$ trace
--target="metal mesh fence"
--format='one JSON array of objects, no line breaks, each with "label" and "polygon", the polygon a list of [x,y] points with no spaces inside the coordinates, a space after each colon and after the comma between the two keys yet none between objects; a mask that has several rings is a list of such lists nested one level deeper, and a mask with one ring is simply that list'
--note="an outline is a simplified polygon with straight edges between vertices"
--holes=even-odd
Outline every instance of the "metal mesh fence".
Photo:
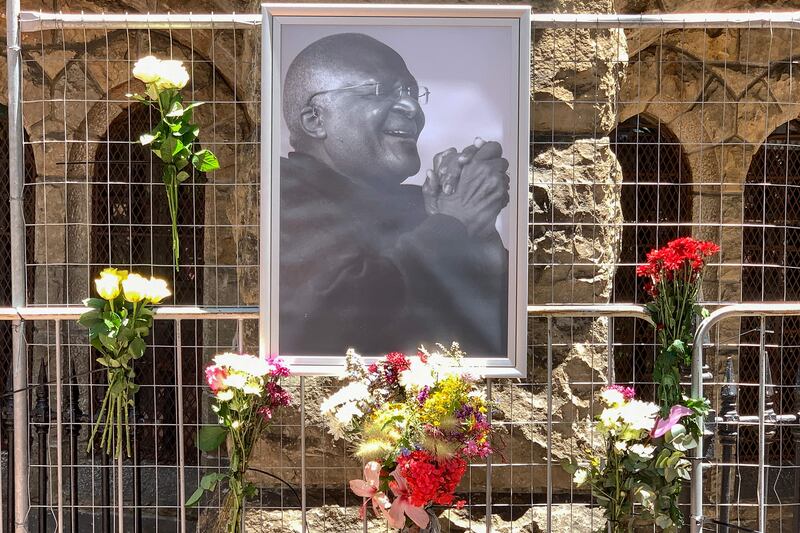
[{"label": "metal mesh fence", "polygon": [[[717,241],[723,250],[707,276],[702,299],[711,308],[739,301],[799,300],[795,246],[800,230],[795,177],[800,171],[795,53],[800,45],[793,29],[706,22],[704,27],[675,21],[629,28],[552,21],[534,22],[530,198],[530,305],[587,304],[594,306],[645,302],[634,268],[649,250],[683,234]],[[248,21],[171,26],[154,18],[151,29],[96,23],[24,32],[22,50],[28,305],[32,307],[76,306],[88,295],[95,272],[109,264],[171,279],[176,305],[233,308],[258,304],[258,204],[259,28]],[[86,452],[86,440],[104,390],[83,330],[70,321],[28,321],[30,528],[36,531],[212,531],[224,494],[216,493],[191,511],[181,505],[203,471],[224,465],[221,457],[198,452],[194,442],[198,427],[211,419],[201,370],[213,354],[240,347],[256,350],[254,320],[159,320],[137,372],[142,387],[133,413],[136,457],[111,465],[96,451]],[[528,377],[518,380],[495,380],[486,386],[496,406],[493,416],[499,451],[490,463],[472,465],[460,489],[468,505],[442,514],[443,531],[594,531],[604,523],[588,492],[574,489],[559,461],[594,443],[588,422],[598,412],[592,396],[610,379],[632,385],[647,399],[653,396],[654,331],[642,318],[573,316],[536,307],[529,322]],[[748,317],[721,322],[709,340],[707,390],[715,409],[706,486],[706,515],[743,527],[758,528],[758,435],[768,443],[767,531],[798,531],[798,452],[798,317],[771,317],[767,322],[769,411],[760,413],[770,424],[758,432],[759,320]],[[247,531],[301,531],[303,506],[308,531],[384,531],[378,521],[360,522],[357,501],[346,486],[361,471],[343,443],[330,440],[317,407],[338,384],[329,378],[293,378],[288,384],[299,408],[280,415],[257,450],[253,475],[260,489],[256,500],[248,503]],[[136,142],[154,118],[124,95],[137,89],[129,73],[136,59],[149,53],[184,60],[191,70],[185,99],[206,102],[197,109],[201,144],[217,153],[223,168],[183,183],[180,196],[181,266],[171,270],[169,224],[157,160]],[[7,191],[0,187],[0,305],[10,304],[9,279]],[[0,328],[0,379],[10,369],[10,333]],[[5,423],[2,447],[8,457],[14,428]],[[3,496],[9,503],[14,481],[4,468]],[[12,513],[4,506],[2,531],[12,531]],[[706,530],[733,531],[707,523]]]}]

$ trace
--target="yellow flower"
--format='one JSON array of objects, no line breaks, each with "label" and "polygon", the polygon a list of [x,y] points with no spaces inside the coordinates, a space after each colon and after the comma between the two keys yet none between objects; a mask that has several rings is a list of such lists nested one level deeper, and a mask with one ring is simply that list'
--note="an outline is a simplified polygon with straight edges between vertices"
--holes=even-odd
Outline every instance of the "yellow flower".
[{"label": "yellow flower", "polygon": [[135,64],[132,72],[133,76],[147,84],[152,83],[159,79],[160,75],[160,68],[161,60],[160,60],[153,56],[146,56],[146,57],[139,59]]},{"label": "yellow flower", "polygon": [[108,300],[113,300],[120,294],[120,278],[116,273],[109,271],[112,269],[108,269],[100,272],[100,278],[96,279],[95,282],[96,289],[101,298]]},{"label": "yellow flower", "polygon": [[160,303],[164,298],[169,297],[171,293],[167,286],[166,281],[157,278],[151,277],[147,285],[146,297],[151,303],[156,304]]},{"label": "yellow flower", "polygon": [[132,303],[137,303],[146,298],[148,290],[149,281],[145,278],[137,274],[130,274],[126,279],[122,281],[122,286],[125,299]]}]

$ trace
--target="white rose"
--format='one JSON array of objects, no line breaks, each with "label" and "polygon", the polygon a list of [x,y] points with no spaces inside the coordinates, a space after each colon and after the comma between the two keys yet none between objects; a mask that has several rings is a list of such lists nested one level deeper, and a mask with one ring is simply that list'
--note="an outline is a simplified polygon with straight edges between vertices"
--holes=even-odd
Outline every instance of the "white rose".
[{"label": "white rose", "polygon": [[186,86],[189,80],[189,75],[181,61],[175,60],[166,60],[161,62],[159,70],[159,79],[155,82],[156,86],[159,91],[166,89],[180,89]]},{"label": "white rose", "polygon": [[134,77],[147,84],[152,83],[159,79],[160,75],[160,68],[161,60],[160,60],[153,56],[147,56],[140,59],[135,63],[132,73]]}]

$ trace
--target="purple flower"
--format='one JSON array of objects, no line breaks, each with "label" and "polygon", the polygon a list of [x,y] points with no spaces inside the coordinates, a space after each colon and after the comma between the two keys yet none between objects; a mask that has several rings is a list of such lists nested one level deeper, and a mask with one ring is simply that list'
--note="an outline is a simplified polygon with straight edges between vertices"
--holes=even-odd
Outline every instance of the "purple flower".
[{"label": "purple flower", "polygon": [[419,404],[424,404],[424,403],[427,399],[429,395],[430,389],[430,387],[426,386],[424,386],[420,391],[417,396],[417,400]]},{"label": "purple flower", "polygon": [[656,424],[651,433],[651,438],[659,438],[666,434],[671,428],[677,424],[682,417],[692,414],[693,410],[681,405],[674,405],[671,409],[667,419],[657,418]]}]

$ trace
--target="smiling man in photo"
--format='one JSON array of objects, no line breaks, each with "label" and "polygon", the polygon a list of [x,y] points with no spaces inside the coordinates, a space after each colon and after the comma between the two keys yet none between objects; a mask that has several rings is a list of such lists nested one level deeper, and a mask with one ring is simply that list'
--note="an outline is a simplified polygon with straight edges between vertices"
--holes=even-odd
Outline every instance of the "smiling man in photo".
[{"label": "smiling man in photo", "polygon": [[341,33],[319,39],[302,50],[290,64],[283,83],[283,111],[293,151],[280,161],[280,353],[290,355],[339,354],[351,346],[365,354],[376,355],[395,350],[412,351],[421,343],[458,341],[472,355],[501,355],[507,353],[507,328],[508,254],[495,228],[498,214],[508,202],[508,164],[498,143],[479,140],[458,152],[454,147],[439,153],[430,164],[424,186],[402,184],[422,168],[416,141],[425,125],[424,107],[431,94],[409,71],[402,56],[382,42],[360,33]]}]

